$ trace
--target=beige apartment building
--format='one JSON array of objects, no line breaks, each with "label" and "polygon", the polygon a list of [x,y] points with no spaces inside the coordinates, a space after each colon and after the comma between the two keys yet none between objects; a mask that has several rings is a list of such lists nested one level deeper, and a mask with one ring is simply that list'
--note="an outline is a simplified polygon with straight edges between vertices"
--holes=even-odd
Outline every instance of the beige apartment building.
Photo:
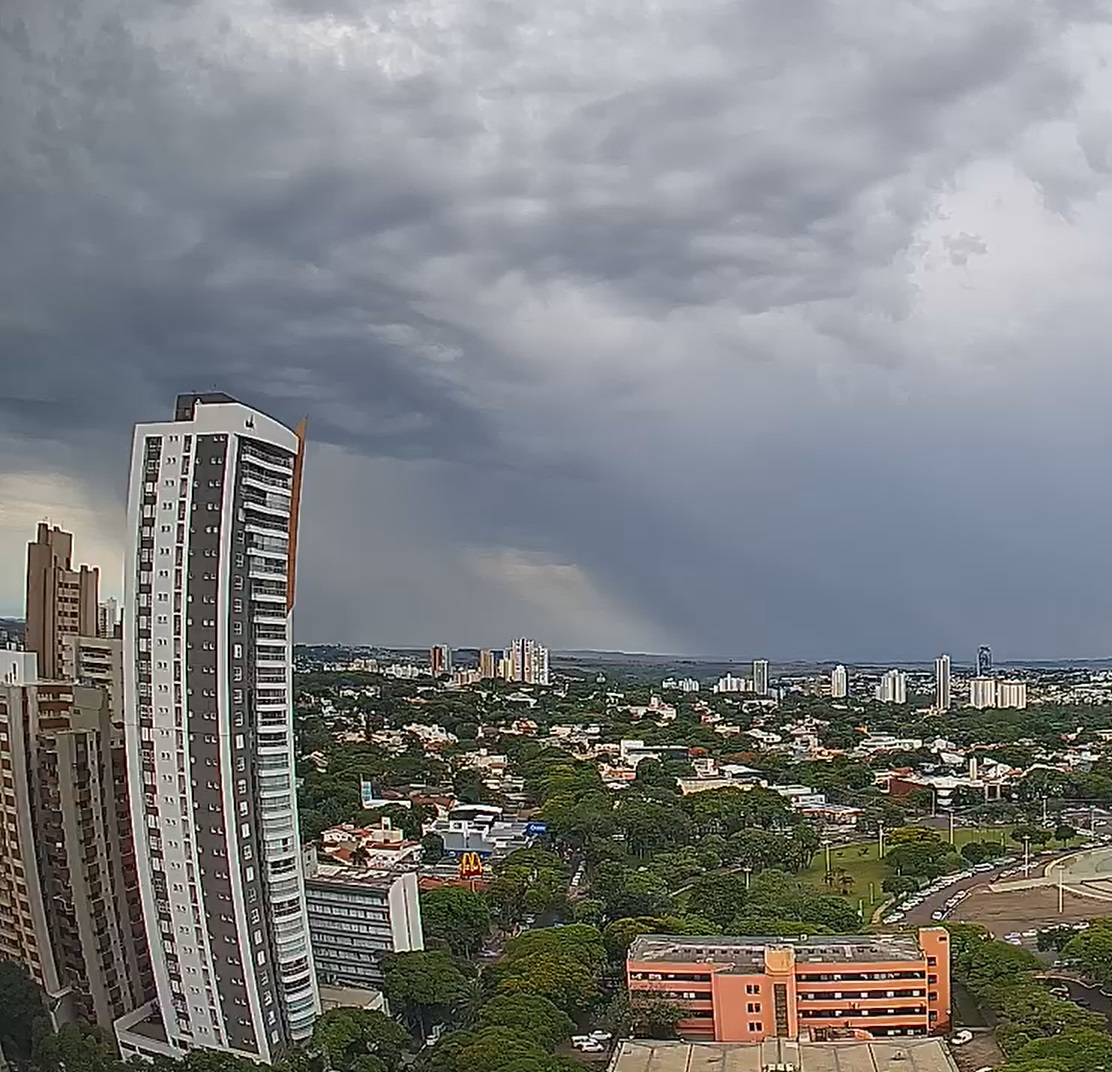
[{"label": "beige apartment building", "polygon": [[122,728],[115,724],[106,689],[39,677],[35,652],[2,651],[0,659],[0,954],[23,964],[45,992],[56,1024],[78,1017],[107,1027],[150,997],[153,986],[141,912],[131,832]]},{"label": "beige apartment building", "polygon": [[39,523],[35,540],[28,545],[25,648],[38,656],[38,672],[44,680],[58,680],[62,677],[63,638],[73,635],[96,636],[98,626],[99,571],[83,565],[75,569],[72,564],[73,536],[59,528]]}]

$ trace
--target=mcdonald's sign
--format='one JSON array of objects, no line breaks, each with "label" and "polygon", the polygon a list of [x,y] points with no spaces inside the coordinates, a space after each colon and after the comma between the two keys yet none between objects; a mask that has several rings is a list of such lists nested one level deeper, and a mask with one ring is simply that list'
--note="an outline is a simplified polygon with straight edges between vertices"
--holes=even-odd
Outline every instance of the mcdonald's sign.
[{"label": "mcdonald's sign", "polygon": [[459,873],[460,879],[469,879],[482,877],[484,870],[482,859],[478,853],[474,852],[466,852],[460,858]]}]

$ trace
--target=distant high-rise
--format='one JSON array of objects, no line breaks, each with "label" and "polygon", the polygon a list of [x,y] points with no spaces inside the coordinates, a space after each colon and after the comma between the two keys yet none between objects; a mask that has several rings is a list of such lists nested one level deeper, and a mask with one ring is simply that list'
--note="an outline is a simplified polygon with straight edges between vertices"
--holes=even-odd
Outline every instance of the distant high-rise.
[{"label": "distant high-rise", "polygon": [[481,679],[492,679],[498,676],[498,664],[502,653],[487,649],[480,651],[479,660],[479,671]]},{"label": "distant high-rise", "polygon": [[981,645],[978,649],[977,653],[976,668],[976,676],[982,678],[991,676],[993,671],[993,664],[992,649],[987,645]]},{"label": "distant high-rise", "polygon": [[949,655],[943,654],[936,659],[935,666],[935,710],[942,712],[948,711],[951,706],[951,660]]},{"label": "distant high-rise", "polygon": [[892,669],[883,675],[876,690],[876,699],[881,702],[892,704],[906,704],[906,673],[897,669]]},{"label": "distant high-rise", "polygon": [[1026,681],[1014,680],[999,680],[997,684],[996,697],[997,702],[996,706],[1000,708],[1026,709],[1028,701]]},{"label": "distant high-rise", "polygon": [[144,787],[132,800],[143,905],[151,948],[161,1024],[119,1022],[116,1035],[125,1054],[172,1054],[198,1047],[227,1051],[268,1064],[292,1042],[306,1040],[321,1009],[310,947],[295,797],[292,722],[292,620],[304,435],[221,393],[178,396],[173,421],[137,425],[133,442],[124,607],[125,717],[131,785]]},{"label": "distant high-rise", "polygon": [[549,685],[549,654],[547,649],[535,641],[527,638],[522,638],[513,642],[507,651],[507,656],[510,661],[510,680],[535,685]]},{"label": "distant high-rise", "polygon": [[848,674],[845,666],[840,664],[833,668],[831,675],[831,697],[835,699],[843,699],[847,697],[848,693]]},{"label": "distant high-rise", "polygon": [[44,680],[57,680],[61,674],[63,637],[70,635],[97,636],[99,571],[83,565],[76,569],[72,565],[73,536],[59,528],[39,523],[35,540],[28,545],[26,585],[26,615],[25,648],[38,656],[38,676]]},{"label": "distant high-rise", "polygon": [[435,645],[430,650],[430,664],[431,672],[434,677],[452,674],[452,648],[447,645]]},{"label": "distant high-rise", "polygon": [[970,680],[970,705],[977,709],[995,708],[997,704],[997,682],[995,678],[986,676],[978,676]]},{"label": "distant high-rise", "polygon": [[116,600],[110,598],[99,603],[97,611],[97,623],[96,636],[106,638],[117,638],[122,635],[122,631],[119,606]]},{"label": "distant high-rise", "polygon": [[769,664],[768,660],[762,659],[753,660],[752,669],[753,692],[759,696],[766,696],[769,691]]},{"label": "distant high-rise", "polygon": [[55,1024],[79,1017],[109,1030],[116,1019],[140,1007],[154,994],[150,963],[138,896],[122,726],[114,719],[108,690],[90,685],[40,679],[35,652],[0,652],[0,760],[5,772],[5,791],[0,796],[0,903],[0,955],[21,963],[45,993]]}]

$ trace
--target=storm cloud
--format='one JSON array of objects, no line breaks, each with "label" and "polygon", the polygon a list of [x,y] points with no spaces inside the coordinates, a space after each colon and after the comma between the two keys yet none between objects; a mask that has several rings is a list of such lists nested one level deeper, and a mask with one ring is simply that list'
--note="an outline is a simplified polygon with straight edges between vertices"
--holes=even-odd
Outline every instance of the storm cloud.
[{"label": "storm cloud", "polygon": [[42,516],[76,528],[81,548],[117,589],[127,448],[132,422],[167,417],[177,391],[218,387],[291,423],[308,415],[311,436],[296,630],[301,641],[490,644],[533,633],[551,644],[784,658],[922,659],[991,642],[1001,657],[1107,655],[1112,644],[1109,455],[1112,121],[1106,5],[1076,0],[553,0],[549,3],[337,0],[10,0],[0,6],[0,547],[0,613],[20,610],[22,546]]}]

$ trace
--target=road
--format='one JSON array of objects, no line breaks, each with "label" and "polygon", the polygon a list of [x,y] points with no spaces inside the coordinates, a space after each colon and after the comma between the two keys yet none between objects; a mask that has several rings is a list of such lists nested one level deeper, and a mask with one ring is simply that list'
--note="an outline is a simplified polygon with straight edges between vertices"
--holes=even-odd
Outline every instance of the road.
[{"label": "road", "polygon": [[1049,984],[1064,986],[1069,992],[1070,1000],[1084,1003],[1085,1007],[1104,1016],[1112,1030],[1112,995],[1106,994],[1095,986],[1088,986],[1069,978],[1061,978],[1048,975],[1043,977]]},{"label": "road", "polygon": [[[932,922],[931,917],[933,912],[942,910],[945,901],[961,890],[973,890],[996,881],[1004,870],[1019,868],[1021,873],[1011,877],[1018,879],[1022,878],[1022,863],[995,868],[991,871],[979,872],[968,878],[960,880],[924,900],[923,904],[909,911],[903,923],[924,924]],[[1030,877],[1040,877],[1047,865],[1060,856],[1071,854],[1067,852],[1044,856],[1040,855],[1031,857]],[[963,904],[959,904],[945,918],[961,920]]]}]

